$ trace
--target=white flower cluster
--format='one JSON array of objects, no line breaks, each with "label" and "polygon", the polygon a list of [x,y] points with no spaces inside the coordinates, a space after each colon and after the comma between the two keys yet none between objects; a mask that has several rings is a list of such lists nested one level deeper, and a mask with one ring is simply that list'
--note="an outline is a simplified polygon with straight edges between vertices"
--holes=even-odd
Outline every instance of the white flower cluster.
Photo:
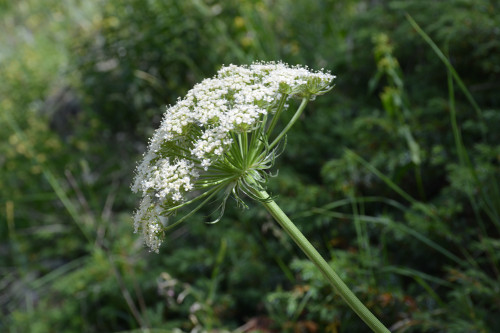
[{"label": "white flower cluster", "polygon": [[240,66],[230,65],[222,68],[214,78],[206,79],[189,91],[186,97],[167,109],[160,127],[151,140],[143,161],[137,168],[135,180],[132,186],[133,192],[143,192],[143,200],[134,217],[135,231],[142,230],[144,241],[152,250],[157,251],[161,242],[162,228],[158,213],[159,205],[173,207],[182,203],[186,198],[186,193],[194,189],[200,174],[205,171],[226,152],[232,141],[230,132],[247,132],[253,130],[263,116],[273,112],[281,98],[293,96],[312,98],[329,89],[334,76],[323,72],[314,72],[299,66],[292,67],[282,63],[255,63],[248,66]]}]

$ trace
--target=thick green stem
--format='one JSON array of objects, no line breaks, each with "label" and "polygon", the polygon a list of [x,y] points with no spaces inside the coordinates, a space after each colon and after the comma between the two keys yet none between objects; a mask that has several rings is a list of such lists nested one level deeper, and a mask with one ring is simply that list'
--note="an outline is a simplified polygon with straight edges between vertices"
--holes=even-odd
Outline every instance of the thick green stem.
[{"label": "thick green stem", "polygon": [[320,270],[330,283],[341,296],[344,300],[359,317],[371,328],[373,332],[390,332],[366,307],[353,293],[330,266],[313,246],[294,224],[273,200],[271,200],[269,194],[265,191],[259,191],[255,190],[255,195],[263,200],[261,202],[274,218],[316,266]]}]

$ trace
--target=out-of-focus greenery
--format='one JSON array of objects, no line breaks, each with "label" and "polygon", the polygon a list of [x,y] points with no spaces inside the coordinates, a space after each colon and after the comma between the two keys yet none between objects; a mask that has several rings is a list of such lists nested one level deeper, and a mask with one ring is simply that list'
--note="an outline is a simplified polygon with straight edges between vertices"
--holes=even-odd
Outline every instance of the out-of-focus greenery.
[{"label": "out-of-focus greenery", "polygon": [[[148,253],[132,230],[131,214],[139,199],[128,190],[134,168],[163,112],[197,82],[213,75],[222,64],[243,64],[258,60],[276,60],[330,69],[338,76],[335,89],[310,105],[289,136],[285,153],[278,159],[279,176],[270,181],[270,190],[284,209],[372,311],[394,332],[491,332],[500,331],[500,7],[496,0],[421,1],[315,0],[238,1],[220,0],[102,0],[90,1],[0,1],[0,307],[0,332],[361,332],[367,329],[333,292],[314,268],[258,204],[245,211],[230,209],[218,225],[205,225],[205,211],[168,235],[159,255]],[[406,18],[408,13],[443,52],[445,59]]]}]

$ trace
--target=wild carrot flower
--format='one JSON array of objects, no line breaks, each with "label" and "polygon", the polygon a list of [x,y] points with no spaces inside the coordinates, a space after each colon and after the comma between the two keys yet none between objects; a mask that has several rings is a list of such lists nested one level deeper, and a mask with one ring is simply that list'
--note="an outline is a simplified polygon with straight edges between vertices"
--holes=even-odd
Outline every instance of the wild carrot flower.
[{"label": "wild carrot flower", "polygon": [[[245,206],[241,196],[245,195],[260,202],[316,266],[344,300],[374,332],[389,333],[388,329],[363,305],[314,247],[267,193],[264,186],[269,176],[268,169],[272,166],[287,132],[300,116],[308,101],[330,90],[335,76],[321,71],[317,72],[298,66],[292,67],[282,63],[255,63],[248,66],[228,66],[222,68],[214,78],[204,80],[187,93],[186,97],[167,109],[160,127],[155,133],[142,162],[137,168],[132,188],[136,192],[141,192],[143,197],[139,208],[134,215],[135,232],[141,231],[145,242],[153,251],[158,252],[165,232],[188,218],[208,202],[219,198],[219,216],[212,222],[216,222],[222,217],[227,199],[232,195],[238,204]],[[275,133],[280,115],[288,108],[287,101],[293,97],[303,100],[290,121]],[[189,206],[194,208],[180,217],[174,218],[178,210]]]},{"label": "wild carrot flower", "polygon": [[[194,86],[183,99],[179,99],[176,104],[167,108],[160,127],[151,139],[143,160],[138,166],[132,188],[133,192],[141,192],[143,197],[139,208],[135,213],[134,220],[135,232],[141,231],[146,245],[157,253],[164,236],[164,232],[185,220],[209,201],[219,199],[219,216],[212,222],[217,222],[223,214],[226,201],[231,194],[238,203],[244,206],[242,194],[254,199],[261,200],[254,195],[255,190],[261,190],[268,179],[268,170],[273,164],[286,133],[301,114],[308,101],[330,90],[335,76],[321,71],[312,71],[305,67],[289,66],[283,63],[257,63],[246,66],[229,65],[220,69],[216,76]],[[275,134],[280,116],[288,107],[287,102],[291,97],[303,100],[291,121]],[[174,219],[178,209],[192,207],[190,211]]]}]

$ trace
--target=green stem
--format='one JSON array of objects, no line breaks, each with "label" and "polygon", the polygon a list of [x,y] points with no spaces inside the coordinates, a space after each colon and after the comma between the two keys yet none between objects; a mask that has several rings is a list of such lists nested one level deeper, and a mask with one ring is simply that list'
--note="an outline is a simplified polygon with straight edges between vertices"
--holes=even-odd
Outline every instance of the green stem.
[{"label": "green stem", "polygon": [[269,146],[269,149],[271,149],[278,144],[283,137],[298,119],[302,113],[306,106],[310,98],[306,97],[304,98],[303,98],[301,103],[299,107],[293,117],[286,126],[281,132],[274,140]]},{"label": "green stem", "polygon": [[262,191],[254,190],[254,194],[262,200],[261,202],[274,218],[323,274],[344,300],[359,317],[371,328],[373,332],[390,332],[369,310],[353,293],[314,247],[280,208],[270,197],[266,191]]},{"label": "green stem", "polygon": [[271,123],[268,128],[266,133],[267,137],[270,137],[274,128],[278,121],[280,117],[287,99],[287,95],[283,95],[281,99],[278,104],[278,107],[275,114],[272,119]]}]

